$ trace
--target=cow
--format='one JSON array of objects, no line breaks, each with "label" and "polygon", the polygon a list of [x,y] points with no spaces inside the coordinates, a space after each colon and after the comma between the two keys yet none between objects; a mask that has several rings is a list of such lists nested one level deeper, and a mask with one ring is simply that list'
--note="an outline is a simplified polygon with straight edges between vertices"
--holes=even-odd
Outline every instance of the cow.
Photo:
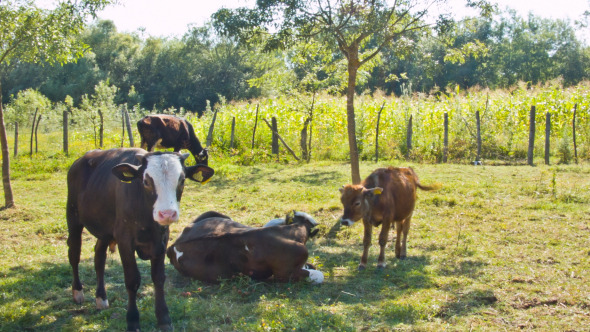
[{"label": "cow", "polygon": [[229,217],[214,211],[209,211],[196,218],[189,226],[185,228],[177,240],[168,249],[167,254],[172,265],[183,275],[206,282],[215,283],[241,273],[256,280],[264,280],[274,276],[274,280],[281,282],[296,282],[307,278],[314,283],[323,283],[323,273],[306,264],[308,251],[305,245],[308,239],[317,234],[316,221],[308,214],[301,212],[295,212],[280,222],[266,227],[249,227],[234,221]]},{"label": "cow", "polygon": [[97,280],[96,297],[96,305],[98,309],[105,309],[109,306],[104,283],[104,275],[107,246],[114,252],[115,245],[118,245],[128,297],[126,321],[128,331],[138,331],[140,327],[136,296],[141,280],[135,257],[135,252],[143,260],[151,260],[151,276],[154,283],[155,303],[155,310],[159,327],[165,329],[172,327],[164,295],[165,267],[164,263],[165,251],[169,236],[169,225],[179,219],[179,204],[183,191],[185,178],[204,183],[214,175],[214,170],[204,165],[185,167],[184,162],[188,155],[170,152],[161,152],[149,153],[143,149],[133,148],[123,148],[107,150],[92,150],[74,162],[68,171],[67,180],[68,189],[66,214],[68,229],[68,254],[73,273],[72,294],[75,303],[81,304],[84,300],[83,288],[79,276],[78,266],[80,260],[82,233],[84,227],[97,238],[94,259]]},{"label": "cow", "polygon": [[151,152],[155,147],[169,148],[173,148],[174,152],[178,152],[182,149],[186,149],[190,151],[198,164],[208,165],[208,150],[203,147],[198,139],[190,122],[182,118],[171,115],[160,114],[158,115],[150,115],[146,116],[137,122],[137,126],[141,139],[141,147]]},{"label": "cow", "polygon": [[379,237],[380,252],[377,267],[382,270],[386,265],[384,249],[387,243],[390,227],[395,227],[397,231],[395,247],[395,254],[397,259],[405,259],[407,254],[406,243],[416,199],[416,187],[426,191],[438,189],[439,186],[425,186],[421,185],[417,176],[412,168],[403,168],[390,167],[377,169],[358,185],[346,185],[340,188],[341,200],[344,210],[340,220],[342,225],[351,226],[362,217],[364,226],[363,251],[358,269],[361,270],[365,269],[367,264],[368,250],[371,244],[373,226],[383,225]]}]

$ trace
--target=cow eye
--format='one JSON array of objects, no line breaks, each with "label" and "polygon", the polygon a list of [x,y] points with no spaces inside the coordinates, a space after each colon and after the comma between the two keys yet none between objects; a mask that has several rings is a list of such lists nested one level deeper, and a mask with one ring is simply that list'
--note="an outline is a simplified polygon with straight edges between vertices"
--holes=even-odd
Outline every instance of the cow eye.
[{"label": "cow eye", "polygon": [[143,180],[143,184],[145,187],[149,187],[149,181],[146,179]]},{"label": "cow eye", "polygon": [[183,187],[185,183],[185,179],[183,178],[179,180],[179,184],[182,188]]},{"label": "cow eye", "polygon": [[361,204],[361,202],[360,201],[356,201],[354,204],[354,206],[360,206]]}]

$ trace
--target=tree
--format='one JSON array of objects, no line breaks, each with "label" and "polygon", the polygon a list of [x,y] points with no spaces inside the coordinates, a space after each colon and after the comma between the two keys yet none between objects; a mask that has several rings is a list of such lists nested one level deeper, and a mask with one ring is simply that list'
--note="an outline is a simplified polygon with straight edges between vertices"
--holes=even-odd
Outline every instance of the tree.
[{"label": "tree", "polygon": [[221,9],[213,15],[214,24],[221,33],[236,36],[245,42],[263,40],[267,50],[285,47],[296,40],[318,40],[331,46],[333,50],[337,50],[346,58],[348,79],[346,90],[347,102],[346,110],[352,181],[354,183],[361,183],[356,135],[354,104],[355,90],[359,68],[378,59],[377,57],[386,46],[403,42],[410,32],[422,30],[430,25],[423,20],[433,4],[442,2],[445,0],[412,0],[402,1],[396,0],[392,3],[384,0],[267,0],[257,2],[256,8]]},{"label": "tree", "polygon": [[[0,76],[4,75],[11,64],[22,62],[61,64],[71,62],[82,56],[87,47],[75,37],[83,31],[86,21],[89,16],[95,17],[97,12],[112,1],[108,0],[67,0],[58,3],[54,9],[49,10],[38,8],[32,0],[4,0],[0,5]],[[0,84],[0,142],[2,153],[2,173],[5,202],[5,208],[14,207],[14,200],[10,180],[10,164],[7,139],[1,93],[2,87]]]}]

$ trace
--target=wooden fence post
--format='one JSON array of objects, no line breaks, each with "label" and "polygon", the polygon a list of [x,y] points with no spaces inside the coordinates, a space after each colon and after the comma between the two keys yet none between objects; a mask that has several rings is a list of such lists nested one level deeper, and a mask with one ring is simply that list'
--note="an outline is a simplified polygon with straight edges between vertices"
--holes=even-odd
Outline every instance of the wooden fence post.
[{"label": "wooden fence post", "polygon": [[476,133],[477,149],[477,153],[476,162],[479,162],[481,159],[481,149],[482,145],[481,134],[481,129],[480,114],[478,109],[475,114],[476,118]]},{"label": "wooden fence post", "polygon": [[99,135],[99,144],[100,148],[103,148],[104,138],[104,116],[102,110],[99,109],[97,112],[98,112],[100,118]]},{"label": "wooden fence post", "polygon": [[30,147],[30,154],[28,155],[32,156],[33,150],[33,143],[35,128],[35,124],[37,119],[38,107],[35,111],[33,118],[32,126],[31,128]]},{"label": "wooden fence post", "polygon": [[545,164],[548,165],[550,164],[550,142],[551,122],[551,115],[548,111],[546,114],[546,118],[545,139]]},{"label": "wooden fence post", "polygon": [[533,105],[530,110],[530,123],[529,138],[529,142],[527,160],[528,165],[533,166],[534,141],[535,139],[535,119],[536,107]]},{"label": "wooden fence post", "polygon": [[[294,152],[286,143],[278,133],[276,133],[276,134],[278,138],[285,147],[297,161],[301,161],[300,160],[296,155]],[[271,124],[265,119],[263,117],[263,120],[271,130],[272,132],[273,130]]]},{"label": "wooden fence post", "polygon": [[447,163],[448,153],[448,114],[446,111],[444,114],[444,128],[443,147],[443,163]]},{"label": "wooden fence post", "polygon": [[68,144],[69,146],[68,129],[68,111],[63,111],[63,150],[66,155],[66,157],[69,153]]},{"label": "wooden fence post", "polygon": [[40,113],[39,116],[37,120],[37,122],[35,126],[35,153],[38,153],[38,129],[40,121],[42,117],[42,116]]},{"label": "wooden fence post", "polygon": [[235,131],[235,115],[232,119],[231,132],[230,145],[230,149],[233,149],[234,145]]},{"label": "wooden fence post", "polygon": [[278,136],[278,129],[276,117],[273,116],[271,119],[272,130],[272,134],[271,153],[274,154],[279,154],[279,144],[277,134]]},{"label": "wooden fence post", "polygon": [[385,101],[384,101],[378,113],[376,128],[375,150],[375,161],[377,164],[378,160],[379,142],[379,129],[380,119],[381,113],[384,107],[385,103]]},{"label": "wooden fence post", "polygon": [[210,147],[212,143],[213,137],[214,128],[216,120],[218,110],[215,110],[209,129],[206,142],[206,146],[209,147]]},{"label": "wooden fence post", "polygon": [[133,133],[131,128],[130,117],[127,108],[127,104],[125,104],[123,110],[127,131],[127,132],[129,139],[129,145],[130,147],[134,147],[134,142]]},{"label": "wooden fence post", "polygon": [[577,148],[576,141],[576,120],[577,102],[574,106],[573,119],[572,123],[573,135],[574,154],[575,163],[578,164]]},{"label": "wooden fence post", "polygon": [[255,137],[255,136],[257,125],[258,120],[259,104],[258,104],[256,109],[255,122],[253,130],[252,141],[251,147],[252,151],[254,149]]},{"label": "wooden fence post", "polygon": [[408,122],[407,132],[406,141],[407,151],[406,158],[409,158],[410,156],[411,151],[412,147],[412,136],[413,132],[412,125],[412,121],[413,115],[411,115]]},{"label": "wooden fence post", "polygon": [[15,158],[18,154],[18,122],[15,121],[15,129],[14,146],[14,156]]}]

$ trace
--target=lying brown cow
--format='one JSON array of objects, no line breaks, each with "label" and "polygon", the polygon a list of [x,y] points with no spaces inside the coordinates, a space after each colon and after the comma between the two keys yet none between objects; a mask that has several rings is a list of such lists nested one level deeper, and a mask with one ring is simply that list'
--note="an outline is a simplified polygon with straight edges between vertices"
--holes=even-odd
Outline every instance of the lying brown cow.
[{"label": "lying brown cow", "polygon": [[319,271],[305,266],[308,255],[308,251],[305,245],[309,237],[315,235],[318,230],[313,228],[317,225],[316,221],[306,213],[296,212],[284,221],[260,228],[242,225],[219,213],[211,211],[201,215],[189,226],[184,229],[180,237],[168,249],[167,254],[171,262],[181,274],[203,281],[214,283],[241,273],[254,279],[261,280],[267,279],[274,275],[274,279],[281,282],[298,281],[309,277],[312,282],[320,284],[323,280],[323,274]]},{"label": "lying brown cow", "polygon": [[342,225],[350,226],[355,222],[362,218],[364,227],[364,236],[363,241],[364,249],[359,266],[359,270],[365,269],[367,262],[368,250],[370,246],[373,226],[383,225],[379,236],[380,252],[377,268],[384,268],[386,264],[384,260],[384,250],[387,243],[389,230],[393,223],[397,231],[395,250],[396,257],[402,259],[406,258],[406,241],[416,200],[416,187],[425,190],[435,190],[436,186],[429,187],[421,185],[416,174],[412,168],[398,168],[391,167],[377,169],[359,185],[345,185],[340,190],[344,211],[341,221]]},{"label": "lying brown cow", "polygon": [[156,147],[169,148],[173,148],[175,152],[179,152],[182,148],[190,151],[195,159],[197,164],[201,164],[208,165],[208,150],[204,149],[196,136],[193,128],[189,121],[175,116],[161,114],[159,115],[150,115],[146,116],[137,122],[138,129],[141,139],[141,147],[151,152]]}]

